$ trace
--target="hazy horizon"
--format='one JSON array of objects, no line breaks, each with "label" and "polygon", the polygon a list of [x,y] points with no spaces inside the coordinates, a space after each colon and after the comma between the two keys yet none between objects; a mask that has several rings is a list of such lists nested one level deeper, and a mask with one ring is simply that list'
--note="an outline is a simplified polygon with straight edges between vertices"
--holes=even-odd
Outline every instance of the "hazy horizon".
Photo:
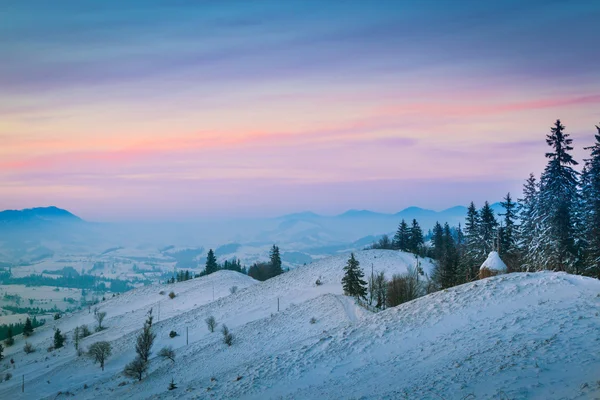
[{"label": "hazy horizon", "polygon": [[462,2],[317,2],[305,1],[245,3],[127,2],[107,1],[95,4],[35,2],[12,2],[3,8],[6,22],[0,30],[0,49],[5,56],[0,69],[0,139],[0,209],[18,209],[53,204],[91,220],[102,221],[275,216],[307,210],[322,214],[338,214],[352,208],[394,213],[410,205],[439,210],[458,205],[499,201],[509,190],[516,199],[529,172],[540,173],[545,163],[545,136],[559,117],[574,140],[575,155],[580,161],[599,121],[600,91],[599,54],[596,50],[600,7],[594,2],[567,3],[550,1]]}]

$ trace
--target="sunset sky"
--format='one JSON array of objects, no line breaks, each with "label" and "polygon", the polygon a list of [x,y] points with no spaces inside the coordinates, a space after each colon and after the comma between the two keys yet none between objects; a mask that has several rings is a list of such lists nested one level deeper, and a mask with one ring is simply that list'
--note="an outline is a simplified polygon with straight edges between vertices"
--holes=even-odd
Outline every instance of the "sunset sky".
[{"label": "sunset sky", "polygon": [[0,209],[57,205],[90,220],[182,219],[204,216],[270,216],[307,210],[333,215],[354,208],[394,213],[410,205],[439,209],[486,199],[497,201],[509,190],[516,196],[529,172],[539,173],[545,164],[545,137],[555,119],[560,118],[573,138],[579,161],[585,153],[580,148],[591,143],[600,117],[600,1],[367,1],[80,1],[3,1],[0,7]]}]

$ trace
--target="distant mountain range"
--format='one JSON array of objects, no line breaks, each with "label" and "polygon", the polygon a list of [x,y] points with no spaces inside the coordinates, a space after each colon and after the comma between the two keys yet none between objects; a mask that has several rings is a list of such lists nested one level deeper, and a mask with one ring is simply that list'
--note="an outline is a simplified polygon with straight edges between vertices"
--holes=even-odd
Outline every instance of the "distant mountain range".
[{"label": "distant mountain range", "polygon": [[8,210],[0,212],[0,224],[23,223],[68,222],[83,222],[83,220],[75,215],[66,210],[58,208],[54,206],[43,207],[19,210]]},{"label": "distant mountain range", "polygon": [[[467,212],[467,207],[463,206],[456,206],[440,211],[438,211],[412,206],[395,213],[383,213],[366,210],[358,210],[352,209],[338,215],[330,216],[324,216],[308,211],[284,215],[278,219],[308,219],[331,218],[375,218],[379,217],[384,218],[388,218],[392,217],[399,218],[405,218],[409,217],[418,219],[419,216],[425,217],[438,216],[444,216],[465,217]],[[503,211],[500,203],[495,203],[490,205],[496,214]]]}]

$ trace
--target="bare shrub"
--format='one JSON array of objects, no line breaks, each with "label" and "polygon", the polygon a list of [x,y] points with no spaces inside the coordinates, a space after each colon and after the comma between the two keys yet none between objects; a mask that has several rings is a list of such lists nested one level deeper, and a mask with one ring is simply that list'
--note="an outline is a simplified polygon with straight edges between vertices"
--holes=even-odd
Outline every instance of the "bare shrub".
[{"label": "bare shrub", "polygon": [[312,317],[310,320],[310,324],[315,324],[317,321],[315,317]]},{"label": "bare shrub", "polygon": [[230,294],[234,294],[238,291],[238,287],[237,286],[233,286],[229,288]]},{"label": "bare shrub", "polygon": [[162,357],[170,360],[173,362],[175,362],[175,353],[172,347],[170,346],[166,346],[168,347],[164,347],[159,351],[158,355]]},{"label": "bare shrub", "polygon": [[132,378],[137,379],[141,381],[145,372],[146,372],[148,367],[147,363],[137,356],[133,361],[126,365],[123,372],[125,376]]},{"label": "bare shrub", "polygon": [[406,274],[394,275],[388,283],[387,290],[387,305],[390,307],[394,307],[398,305],[415,299],[421,296],[422,290],[421,284],[417,270],[411,268]]},{"label": "bare shrub", "polygon": [[101,331],[105,328],[102,325],[103,322],[107,314],[106,312],[102,312],[96,311],[95,314],[95,319],[97,324],[96,329],[97,332]]},{"label": "bare shrub", "polygon": [[99,363],[104,372],[104,366],[106,359],[112,354],[112,349],[110,343],[105,341],[93,343],[90,347],[88,351],[89,356],[93,358],[95,362]]},{"label": "bare shrub", "polygon": [[30,354],[36,351],[36,350],[32,344],[27,342],[26,343],[23,349],[26,354]]},{"label": "bare shrub", "polygon": [[226,345],[231,346],[233,343],[234,338],[230,331],[229,330],[226,325],[223,325],[222,330],[223,337],[223,341]]},{"label": "bare shrub", "polygon": [[209,316],[209,317],[205,319],[205,321],[210,332],[213,333],[217,325],[218,325],[216,320],[214,316]]}]

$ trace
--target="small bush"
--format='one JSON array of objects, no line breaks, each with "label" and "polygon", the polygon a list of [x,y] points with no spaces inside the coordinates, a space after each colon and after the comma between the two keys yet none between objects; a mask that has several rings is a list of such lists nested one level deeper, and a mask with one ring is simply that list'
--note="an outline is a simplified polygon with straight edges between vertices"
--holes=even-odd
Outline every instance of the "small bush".
[{"label": "small bush", "polygon": [[233,343],[234,338],[230,331],[229,330],[226,325],[223,325],[222,329],[223,339],[224,343],[229,346],[231,346]]},{"label": "small bush", "polygon": [[317,279],[315,283],[317,287],[318,286],[321,286],[323,283],[320,278],[318,279]]},{"label": "small bush", "polygon": [[173,377],[169,385],[168,390],[172,390],[177,389],[177,387],[175,383],[174,384],[174,380]]},{"label": "small bush", "polygon": [[214,316],[209,316],[209,317],[205,319],[205,321],[210,332],[213,333],[217,325],[218,325],[216,320]]},{"label": "small bush", "polygon": [[170,338],[174,338],[174,337],[178,336],[177,332],[172,330],[169,334]]},{"label": "small bush", "polygon": [[123,372],[125,376],[132,378],[138,379],[140,382],[143,378],[143,374],[147,371],[148,366],[146,362],[137,356],[133,361],[126,365]]},{"label": "small bush", "polygon": [[86,324],[80,326],[80,333],[82,338],[84,338],[90,336],[92,333]]},{"label": "small bush", "polygon": [[35,352],[35,349],[31,343],[26,342],[23,349],[26,354],[29,354]]},{"label": "small bush", "polygon": [[55,319],[53,320],[57,320],[61,318],[61,314],[59,313],[55,313],[53,318]]},{"label": "small bush", "polygon": [[170,299],[173,299],[177,296],[176,295],[173,291],[171,291],[168,296],[169,296]]},{"label": "small bush", "polygon": [[5,377],[5,381],[9,381],[12,377],[12,374],[10,373],[6,373]]},{"label": "small bush", "polygon": [[51,346],[47,348],[47,352],[52,352],[54,350],[54,346]]},{"label": "small bush", "polygon": [[234,294],[238,291],[238,287],[237,286],[233,286],[229,288],[230,294]]},{"label": "small bush", "polygon": [[173,362],[175,362],[175,353],[172,347],[170,346],[166,346],[168,347],[163,347],[159,352],[158,354],[159,356],[170,360]]},{"label": "small bush", "polygon": [[160,290],[159,295],[164,295],[165,293],[165,291],[161,291]]},{"label": "small bush", "polygon": [[310,320],[310,324],[315,324],[317,322],[316,318],[312,317]]}]

